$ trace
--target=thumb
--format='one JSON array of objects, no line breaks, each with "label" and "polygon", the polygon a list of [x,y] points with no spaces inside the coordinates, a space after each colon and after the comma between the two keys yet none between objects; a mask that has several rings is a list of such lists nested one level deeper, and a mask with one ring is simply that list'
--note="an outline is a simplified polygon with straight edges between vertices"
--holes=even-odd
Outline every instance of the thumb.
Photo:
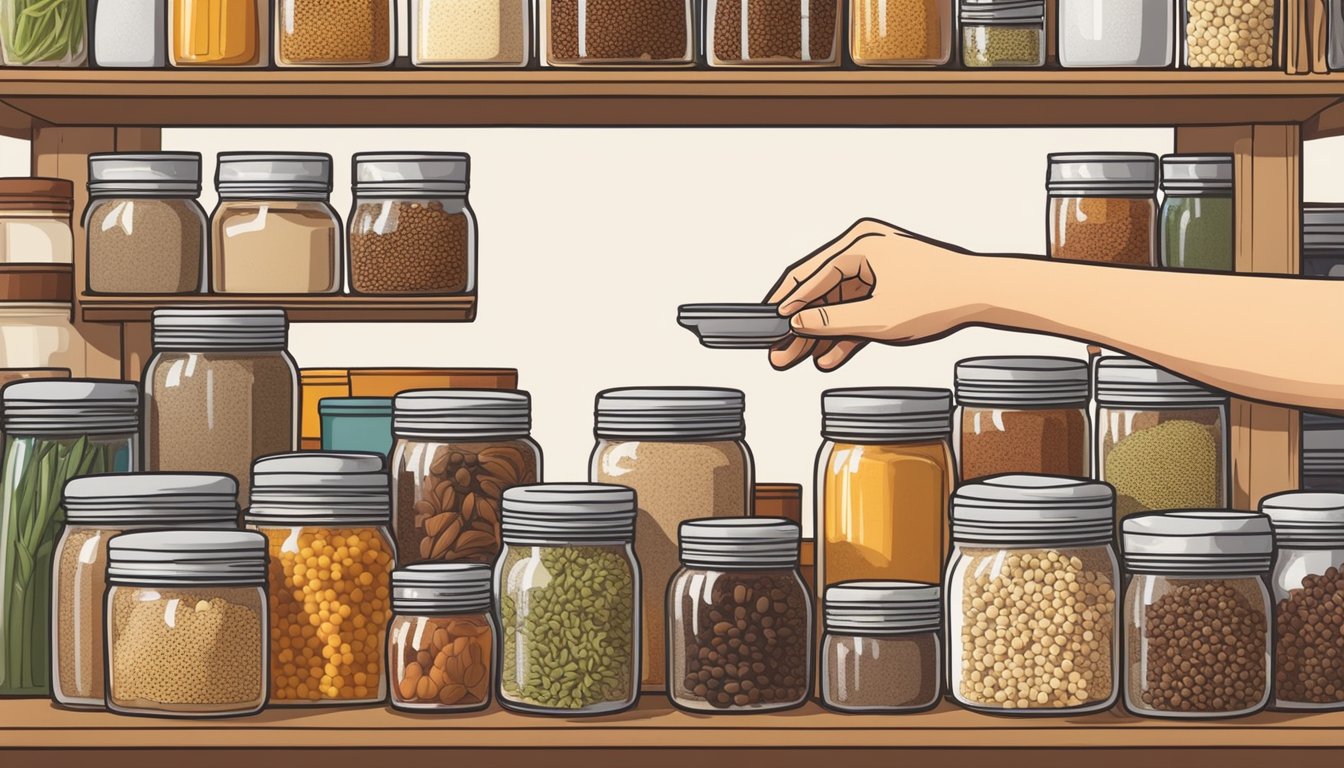
[{"label": "thumb", "polygon": [[874,338],[885,326],[878,314],[878,303],[869,299],[861,301],[835,304],[801,310],[790,319],[791,328],[797,336],[819,338],[845,337],[852,338]]}]

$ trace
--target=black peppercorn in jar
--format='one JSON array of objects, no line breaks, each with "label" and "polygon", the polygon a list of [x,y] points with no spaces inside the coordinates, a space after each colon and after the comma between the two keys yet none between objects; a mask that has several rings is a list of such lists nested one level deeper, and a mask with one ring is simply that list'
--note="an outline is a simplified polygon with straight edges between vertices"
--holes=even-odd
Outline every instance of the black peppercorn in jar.
[{"label": "black peppercorn in jar", "polygon": [[540,5],[540,29],[542,37],[542,63],[549,66],[616,66],[639,65],[687,66],[694,64],[694,2],[690,0],[541,0]]},{"label": "black peppercorn in jar", "polygon": [[710,66],[720,67],[772,65],[826,67],[839,65],[840,0],[761,0],[709,0],[706,18],[707,59]]}]

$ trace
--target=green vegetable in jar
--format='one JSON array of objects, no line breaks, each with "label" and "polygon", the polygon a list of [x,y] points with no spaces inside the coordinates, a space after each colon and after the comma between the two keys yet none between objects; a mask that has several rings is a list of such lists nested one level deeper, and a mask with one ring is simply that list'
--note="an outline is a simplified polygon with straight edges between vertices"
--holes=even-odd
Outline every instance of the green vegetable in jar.
[{"label": "green vegetable in jar", "polygon": [[0,0],[0,24],[7,61],[25,65],[71,61],[82,58],[86,43],[87,23],[86,0]]}]

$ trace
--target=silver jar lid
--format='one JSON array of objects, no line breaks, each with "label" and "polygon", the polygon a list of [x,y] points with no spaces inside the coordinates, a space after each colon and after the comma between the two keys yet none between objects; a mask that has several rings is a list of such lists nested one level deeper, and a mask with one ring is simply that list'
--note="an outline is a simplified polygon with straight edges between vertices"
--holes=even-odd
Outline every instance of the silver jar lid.
[{"label": "silver jar lid", "polygon": [[1233,157],[1229,154],[1209,155],[1168,155],[1161,158],[1162,172],[1161,187],[1164,192],[1170,195],[1201,193],[1231,194],[1233,187]]},{"label": "silver jar lid", "polygon": [[466,153],[444,152],[402,153],[375,153],[357,153],[353,159],[354,192],[358,195],[366,195],[392,197],[417,197],[439,195],[457,197],[464,196],[469,190],[470,158]]},{"label": "silver jar lid", "polygon": [[439,615],[481,613],[489,611],[492,605],[492,567],[486,564],[432,563],[413,565],[395,570],[391,575],[393,611],[403,615]]},{"label": "silver jar lid", "polygon": [[903,581],[849,581],[826,587],[823,603],[823,614],[825,630],[832,633],[867,635],[896,634],[937,631],[941,625],[941,592],[938,585]]},{"label": "silver jar lid", "polygon": [[1158,183],[1158,158],[1153,153],[1057,153],[1048,156],[1047,189],[1051,195],[1064,197],[1081,196],[1103,196],[1152,197],[1156,195]]},{"label": "silver jar lid", "polygon": [[782,518],[750,517],[746,518],[717,518],[686,521],[679,526],[679,549],[681,563],[687,567],[732,570],[792,568],[799,564],[801,529],[797,524]]},{"label": "silver jar lid", "polygon": [[951,502],[951,531],[953,541],[959,544],[1012,547],[1067,545],[1102,545],[1110,543],[1114,536],[1115,492],[1108,484],[1073,478],[1038,475],[1003,475],[963,485],[954,493]]},{"label": "silver jar lid", "polygon": [[548,483],[512,487],[503,492],[501,507],[501,525],[502,539],[505,544],[623,544],[633,541],[636,512],[636,495],[634,490],[620,485],[589,483]]},{"label": "silver jar lid", "polygon": [[956,401],[962,405],[991,407],[998,406],[1021,406],[1026,407],[1086,405],[1090,396],[1090,373],[1086,361],[1057,357],[1000,356],[971,358],[958,362],[955,373]]},{"label": "silver jar lid", "polygon": [[1304,251],[1314,251],[1332,253],[1344,249],[1344,204],[1332,203],[1314,203],[1304,205],[1302,209],[1302,247]]},{"label": "silver jar lid", "polygon": [[391,512],[390,478],[380,454],[303,452],[273,455],[256,459],[252,469],[250,506],[244,518],[245,523],[264,525],[340,524],[381,526],[389,524]]},{"label": "silver jar lid", "polygon": [[177,585],[264,586],[267,574],[267,539],[259,533],[233,530],[169,529],[164,530],[127,533],[112,537],[108,543],[107,581],[114,585],[165,586]]},{"label": "silver jar lid", "polygon": [[1302,413],[1301,434],[1302,448],[1304,459],[1308,459],[1315,455],[1336,455],[1344,457],[1344,417],[1313,413]]},{"label": "silver jar lid", "polygon": [[89,475],[72,479],[64,486],[62,503],[68,525],[106,525],[116,527],[169,527],[191,525],[217,525],[223,527],[236,527],[238,519],[237,482],[229,475],[209,473],[162,473],[157,472]]},{"label": "silver jar lid", "polygon": [[951,432],[952,393],[944,389],[910,388],[852,388],[827,390],[822,396],[822,437],[831,441],[873,444],[938,440],[948,437]]},{"label": "silver jar lid", "polygon": [[1344,493],[1289,492],[1266,497],[1261,504],[1260,511],[1270,517],[1275,543],[1281,547],[1324,548],[1344,548]]},{"label": "silver jar lid", "polygon": [[393,431],[397,437],[468,440],[491,439],[519,439],[527,437],[531,428],[531,398],[529,393],[520,390],[445,389],[400,392],[395,398],[393,406]]},{"label": "silver jar lid", "polygon": [[1139,359],[1121,356],[1100,358],[1097,368],[1097,400],[1100,406],[1142,408],[1146,406],[1218,406],[1227,403],[1227,397],[1195,382]]},{"label": "silver jar lid", "polygon": [[959,20],[964,24],[1013,24],[1024,25],[1029,24],[1044,25],[1046,12],[1044,0],[959,0]]},{"label": "silver jar lid", "polygon": [[201,191],[202,155],[194,152],[149,152],[145,153],[102,153],[89,155],[89,190],[92,197],[103,197],[121,195],[159,195],[177,197],[197,197]]},{"label": "silver jar lid", "polygon": [[25,380],[11,383],[3,388],[3,427],[6,434],[39,436],[136,434],[139,428],[140,414],[140,396],[137,384],[120,381],[81,380]]},{"label": "silver jar lid", "polygon": [[1127,517],[1122,524],[1122,545],[1126,569],[1133,573],[1164,574],[1207,574],[1248,575],[1261,574],[1269,570],[1273,551],[1273,541],[1270,518],[1263,514],[1245,512],[1193,510],[1144,514]]},{"label": "silver jar lid", "polygon": [[288,339],[288,322],[284,310],[276,308],[234,308],[180,307],[155,310],[152,317],[152,345],[157,350],[184,351],[223,350],[284,350]]},{"label": "silver jar lid", "polygon": [[255,198],[317,200],[326,200],[332,189],[332,157],[323,153],[273,153],[228,152],[219,154],[216,178],[216,185],[220,199],[250,199]]},{"label": "silver jar lid", "polygon": [[745,436],[745,395],[740,390],[702,387],[649,387],[610,389],[597,395],[595,418],[595,434],[598,439],[667,441],[690,440],[742,440]]}]

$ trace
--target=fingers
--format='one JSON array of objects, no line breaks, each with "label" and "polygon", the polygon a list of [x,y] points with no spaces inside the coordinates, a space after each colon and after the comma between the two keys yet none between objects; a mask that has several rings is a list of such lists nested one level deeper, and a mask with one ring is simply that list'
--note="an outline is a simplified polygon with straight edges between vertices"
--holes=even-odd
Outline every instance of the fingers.
[{"label": "fingers", "polygon": [[872,219],[861,219],[841,235],[792,265],[769,292],[765,304],[778,304],[808,278],[816,272],[829,260],[836,255],[843,252],[859,239],[866,236],[890,232],[894,229],[891,225]]},{"label": "fingers", "polygon": [[[780,314],[787,316],[795,314],[811,303],[827,297],[830,292],[838,290],[843,298],[855,298],[870,291],[875,284],[876,280],[863,248],[858,246],[861,237],[846,251],[834,257],[817,271],[808,277],[791,292],[781,299]],[[855,280],[867,287],[860,291],[853,287],[841,287],[848,282]],[[873,237],[877,235],[866,235],[863,237]]]},{"label": "fingers", "polygon": [[872,299],[804,309],[792,316],[790,324],[792,332],[799,336],[819,339],[847,337],[862,340],[881,340],[877,335],[886,327],[876,301]]},{"label": "fingers", "polygon": [[769,359],[772,366],[776,369],[781,371],[789,369],[811,356],[813,350],[816,345],[815,339],[793,336],[780,343],[770,350]]},{"label": "fingers", "polygon": [[837,340],[832,347],[824,354],[815,357],[816,368],[824,372],[834,371],[842,366],[850,359],[867,345],[868,341],[849,339]]}]

